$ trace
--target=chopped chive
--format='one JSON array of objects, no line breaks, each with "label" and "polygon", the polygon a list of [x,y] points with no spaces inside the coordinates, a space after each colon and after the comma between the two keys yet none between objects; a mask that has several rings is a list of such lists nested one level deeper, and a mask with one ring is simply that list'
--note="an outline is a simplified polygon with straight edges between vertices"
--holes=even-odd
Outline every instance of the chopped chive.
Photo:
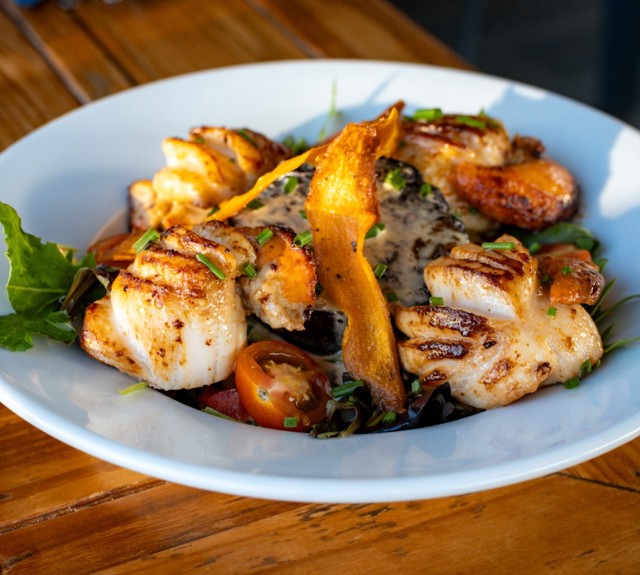
[{"label": "chopped chive", "polygon": [[143,382],[138,382],[124,389],[119,389],[118,392],[122,395],[126,395],[131,393],[137,391],[148,388],[149,384],[147,382],[141,381]]},{"label": "chopped chive", "polygon": [[515,242],[482,242],[482,248],[489,250],[510,250],[515,249],[516,245]]},{"label": "chopped chive", "polygon": [[469,214],[476,215],[479,213],[478,209],[473,206],[470,206],[468,212],[469,210]]},{"label": "chopped chive", "polygon": [[391,291],[392,292],[387,292],[385,296],[387,302],[390,303],[394,303],[399,301],[399,297],[398,296],[395,292]]},{"label": "chopped chive", "polygon": [[210,261],[208,257],[203,254],[196,254],[196,259],[208,267],[211,272],[220,280],[225,280],[227,276],[220,268]]},{"label": "chopped chive", "polygon": [[555,317],[557,313],[557,308],[550,306],[547,311],[547,315],[550,316]]},{"label": "chopped chive", "polygon": [[483,120],[470,116],[464,115],[460,115],[456,117],[456,121],[471,127],[482,129],[485,129],[487,126],[487,122]]},{"label": "chopped chive", "polygon": [[317,283],[315,289],[316,296],[317,295],[321,295],[324,291],[324,290],[323,286],[319,283]]},{"label": "chopped chive", "polygon": [[293,193],[296,189],[298,185],[299,181],[297,177],[293,176],[288,176],[283,186],[283,191],[286,195]]},{"label": "chopped chive", "polygon": [[265,206],[263,202],[258,199],[255,199],[248,203],[246,207],[250,209],[251,210],[257,210]]},{"label": "chopped chive", "polygon": [[537,242],[534,241],[529,247],[529,251],[530,255],[533,255],[538,252],[541,248],[541,244]]},{"label": "chopped chive", "polygon": [[237,421],[235,422],[239,421],[215,409],[208,406],[205,406],[202,410],[202,411],[211,415],[232,421]]},{"label": "chopped chive", "polygon": [[143,250],[151,243],[155,242],[160,238],[160,234],[153,228],[150,228],[134,243],[133,248],[136,253],[137,253]]},{"label": "chopped chive", "polygon": [[313,240],[313,236],[311,230],[307,230],[299,234],[294,237],[293,242],[296,246],[301,247],[310,244]]},{"label": "chopped chive", "polygon": [[413,114],[413,119],[418,120],[422,120],[431,121],[439,119],[443,117],[443,111],[439,108],[432,108],[428,109],[420,109],[416,110]]},{"label": "chopped chive", "polygon": [[388,266],[382,263],[378,263],[373,269],[374,274],[377,279],[381,279],[387,270]]},{"label": "chopped chive", "polygon": [[543,284],[547,284],[551,282],[551,278],[549,274],[544,274],[541,278],[541,283]]},{"label": "chopped chive", "polygon": [[429,304],[432,305],[436,306],[440,306],[444,304],[443,298],[442,297],[434,296],[430,296],[429,299]]},{"label": "chopped chive", "polygon": [[273,236],[274,235],[272,230],[268,228],[266,228],[256,236],[256,240],[257,242],[260,246],[264,246]]},{"label": "chopped chive", "polygon": [[246,129],[237,129],[236,132],[238,134],[248,141],[250,143],[257,148],[258,146],[255,140],[251,135]]},{"label": "chopped chive", "polygon": [[572,389],[577,388],[580,384],[580,378],[578,377],[571,377],[564,382],[563,385],[566,389]]},{"label": "chopped chive", "polygon": [[213,206],[207,215],[208,216],[214,215],[216,213],[220,210],[219,206]]},{"label": "chopped chive", "polygon": [[350,381],[334,387],[332,389],[332,394],[335,399],[339,399],[350,396],[355,390],[359,388],[364,387],[364,381],[360,379],[356,380]]},{"label": "chopped chive", "polygon": [[283,426],[286,428],[294,428],[298,426],[298,418],[296,417],[285,417],[283,422]]},{"label": "chopped chive", "polygon": [[389,171],[385,176],[384,183],[392,186],[395,190],[401,191],[405,188],[407,183],[405,179],[402,175],[402,171],[400,168],[396,168]]},{"label": "chopped chive", "polygon": [[571,266],[564,266],[562,269],[562,274],[565,275],[571,275],[573,271]]},{"label": "chopped chive", "polygon": [[421,186],[419,191],[420,197],[425,198],[429,197],[432,192],[433,187],[431,183],[423,183]]},{"label": "chopped chive", "polygon": [[244,274],[248,277],[252,279],[256,277],[257,273],[255,268],[253,264],[250,262],[246,262],[241,268]]},{"label": "chopped chive", "polygon": [[205,143],[205,139],[201,136],[197,136],[194,138],[194,142],[199,144],[203,144]]},{"label": "chopped chive", "polygon": [[395,422],[397,418],[397,414],[394,412],[385,412],[380,421],[381,425],[389,425]]},{"label": "chopped chive", "polygon": [[422,384],[420,380],[421,379],[416,379],[411,382],[411,393],[415,394],[420,392],[421,390],[422,392]]},{"label": "chopped chive", "polygon": [[299,210],[299,214],[303,219],[307,220],[307,215],[305,210]]},{"label": "chopped chive", "polygon": [[588,357],[580,366],[579,371],[579,378],[583,378],[584,377],[592,371],[592,368],[591,361]]},{"label": "chopped chive", "polygon": [[365,235],[365,239],[371,239],[377,237],[385,228],[386,227],[384,223],[379,222],[375,224],[367,231]]}]

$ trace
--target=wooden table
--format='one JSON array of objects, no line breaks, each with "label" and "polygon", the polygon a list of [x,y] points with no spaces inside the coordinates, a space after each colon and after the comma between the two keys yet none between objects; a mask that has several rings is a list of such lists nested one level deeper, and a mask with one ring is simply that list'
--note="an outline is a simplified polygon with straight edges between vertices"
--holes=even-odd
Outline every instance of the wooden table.
[{"label": "wooden table", "polygon": [[[640,567],[640,438],[588,463],[523,484],[464,496],[394,504],[326,505],[273,502],[200,491],[144,476],[95,459],[54,440],[0,406],[0,570],[1,574],[110,573],[388,573],[637,573]],[[85,0],[77,11],[65,12],[51,1],[31,10],[17,9],[10,0],[0,0],[0,149],[8,145],[44,123],[87,102],[142,83],[185,72],[239,63],[293,58],[348,57],[411,61],[466,68],[465,62],[382,0],[237,0],[129,0],[116,4]]]}]

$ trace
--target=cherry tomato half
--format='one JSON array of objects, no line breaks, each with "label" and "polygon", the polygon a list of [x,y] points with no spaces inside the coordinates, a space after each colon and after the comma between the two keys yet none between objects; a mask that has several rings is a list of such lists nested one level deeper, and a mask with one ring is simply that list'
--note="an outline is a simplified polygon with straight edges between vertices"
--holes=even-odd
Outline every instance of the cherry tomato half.
[{"label": "cherry tomato half", "polygon": [[305,431],[313,424],[322,421],[325,417],[330,387],[329,378],[313,359],[299,348],[285,342],[268,340],[255,343],[244,349],[239,355],[236,365],[235,382],[242,404],[251,417],[261,426],[276,429],[294,431]]}]

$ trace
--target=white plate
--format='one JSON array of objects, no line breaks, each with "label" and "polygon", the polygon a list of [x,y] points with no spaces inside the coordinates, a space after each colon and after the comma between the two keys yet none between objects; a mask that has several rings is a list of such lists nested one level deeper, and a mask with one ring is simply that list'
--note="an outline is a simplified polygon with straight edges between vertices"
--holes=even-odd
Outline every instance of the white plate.
[{"label": "white plate", "polygon": [[[444,425],[419,430],[321,441],[299,434],[256,428],[222,420],[184,406],[150,390],[122,397],[118,392],[132,381],[87,357],[77,348],[40,341],[27,353],[0,352],[0,400],[21,417],[60,440],[103,459],[160,478],[205,489],[257,497],[312,502],[371,502],[409,500],[472,492],[534,478],[592,458],[640,435],[640,348],[620,350],[574,391],[556,385],[513,405]],[[129,182],[152,175],[164,163],[159,144],[164,136],[185,134],[190,127],[203,124],[251,127],[278,139],[292,133],[314,141],[329,107],[332,82],[337,83],[337,104],[349,120],[370,119],[399,98],[406,101],[409,109],[438,106],[450,112],[473,113],[482,109],[504,121],[510,132],[539,136],[550,153],[575,173],[584,190],[585,223],[602,240],[610,276],[619,279],[614,295],[639,291],[640,273],[637,256],[640,214],[640,132],[584,106],[541,90],[483,75],[416,65],[355,61],[305,61],[254,65],[214,70],[151,84],[106,99],[67,115],[28,136],[0,156],[2,200],[14,206],[22,216],[25,230],[53,241],[84,248],[110,218],[121,221]],[[629,337],[640,333],[640,306],[630,306],[618,318],[616,335]],[[7,265],[2,261],[0,283],[6,283]],[[3,292],[0,313],[10,311]]]}]

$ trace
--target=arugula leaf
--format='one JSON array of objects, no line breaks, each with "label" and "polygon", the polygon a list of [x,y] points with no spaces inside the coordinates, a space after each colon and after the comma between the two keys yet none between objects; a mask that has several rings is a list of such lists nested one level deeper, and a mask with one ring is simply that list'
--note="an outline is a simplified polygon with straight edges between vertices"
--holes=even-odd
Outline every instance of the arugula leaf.
[{"label": "arugula leaf", "polygon": [[67,292],[80,265],[74,264],[70,256],[61,252],[57,244],[49,242],[44,243],[37,237],[22,231],[21,221],[17,213],[10,205],[0,202],[0,221],[4,228],[7,246],[7,255],[11,264],[11,271],[7,288],[10,303],[17,314],[35,315],[57,304]]},{"label": "arugula leaf", "polygon": [[33,335],[44,335],[54,340],[69,343],[75,340],[76,334],[69,322],[69,317],[67,313],[62,311],[48,311],[39,317],[29,317],[15,313],[0,317],[0,346],[13,351],[26,351],[33,346]]},{"label": "arugula leaf", "polygon": [[15,313],[0,318],[0,346],[16,351],[22,351],[32,347],[32,334],[44,335],[57,341],[70,342],[77,336],[70,323],[68,312],[60,310],[60,303],[70,288],[79,269],[96,264],[91,254],[78,263],[74,261],[73,250],[61,250],[57,244],[50,242],[44,242],[39,238],[23,231],[20,218],[14,208],[0,201],[0,222],[3,226],[7,245],[7,254],[11,269],[7,287],[9,301]]}]

